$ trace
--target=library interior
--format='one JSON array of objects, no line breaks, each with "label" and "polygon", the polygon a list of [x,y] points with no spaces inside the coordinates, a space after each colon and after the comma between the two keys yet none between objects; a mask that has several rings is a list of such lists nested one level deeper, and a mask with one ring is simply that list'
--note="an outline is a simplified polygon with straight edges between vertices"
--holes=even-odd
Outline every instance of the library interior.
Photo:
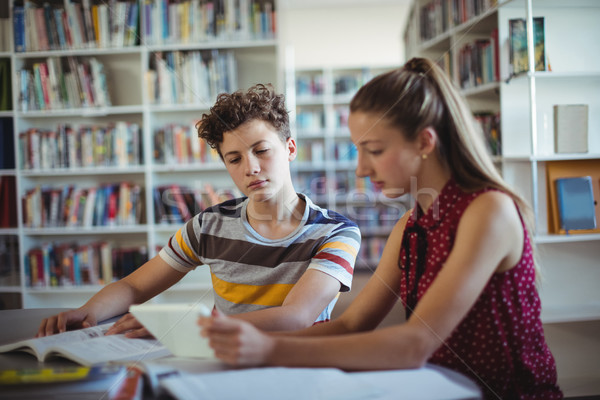
[{"label": "library interior", "polygon": [[[400,67],[413,57],[427,57],[443,70],[466,101],[495,168],[510,187],[532,207],[532,234],[540,276],[538,282],[544,336],[556,362],[559,384],[566,398],[580,399],[600,397],[600,351],[600,209],[600,1],[591,0],[192,0],[7,0],[0,3],[0,321],[3,313],[78,308],[106,285],[124,277],[155,256],[187,221],[207,208],[243,195],[231,178],[219,152],[198,138],[197,124],[220,94],[269,83],[284,96],[297,153],[290,167],[294,187],[324,209],[333,210],[356,223],[362,234],[350,291],[340,293],[331,318],[341,315],[375,272],[390,233],[402,216],[416,205],[410,195],[386,198],[367,177],[356,177],[359,154],[348,129],[350,103],[357,91],[374,77]],[[154,304],[179,304],[212,297],[214,281],[209,268],[200,267],[148,302]],[[405,323],[404,306],[399,301],[378,328]]]}]

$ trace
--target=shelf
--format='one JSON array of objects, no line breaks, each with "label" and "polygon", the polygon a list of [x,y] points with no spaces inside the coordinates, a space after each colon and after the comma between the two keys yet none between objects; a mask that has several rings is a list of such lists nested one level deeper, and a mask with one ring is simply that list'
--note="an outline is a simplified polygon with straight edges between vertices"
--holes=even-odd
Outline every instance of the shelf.
[{"label": "shelf", "polygon": [[540,235],[535,237],[535,243],[538,244],[568,243],[577,242],[584,242],[589,241],[591,242],[596,241],[600,241],[600,234],[578,234],[560,235],[556,234],[552,235]]},{"label": "shelf", "polygon": [[492,94],[496,96],[500,95],[499,94],[500,84],[499,82],[490,82],[488,83],[469,88],[464,89],[460,90],[465,97],[477,96],[488,95]]},{"label": "shelf", "polygon": [[130,46],[128,47],[91,48],[83,48],[68,50],[54,50],[46,51],[24,52],[15,52],[14,54],[15,58],[20,59],[37,58],[56,57],[79,56],[94,56],[128,54],[140,54],[143,49],[139,46]]},{"label": "shelf", "polygon": [[152,168],[153,172],[160,173],[187,172],[197,172],[220,171],[226,171],[225,163],[197,163],[199,164],[189,163],[191,164],[155,165]]},{"label": "shelf", "polygon": [[85,118],[94,117],[99,117],[111,115],[130,114],[141,114],[144,109],[142,105],[133,105],[131,106],[92,107],[72,109],[41,110],[31,111],[18,111],[16,114],[17,117],[26,118],[44,118],[67,117],[81,117]]},{"label": "shelf", "polygon": [[11,110],[8,110],[4,111],[0,111],[0,118],[14,117],[14,112]]},{"label": "shelf", "polygon": [[143,174],[145,170],[143,166],[131,166],[127,167],[81,167],[70,169],[66,168],[45,170],[23,170],[20,174],[25,177],[45,177],[68,176],[74,176],[105,175],[122,175]]},{"label": "shelf", "polygon": [[171,44],[153,45],[144,45],[147,51],[152,52],[177,51],[194,50],[230,49],[256,48],[267,47],[274,47],[278,44],[276,39],[251,39],[247,40],[208,40],[204,42]]},{"label": "shelf", "polygon": [[21,291],[22,291],[20,286],[14,286],[10,285],[12,286],[0,286],[0,293],[21,293]]},{"label": "shelf", "polygon": [[24,234],[31,236],[61,236],[84,235],[108,235],[131,234],[144,234],[148,232],[150,226],[144,225],[135,226],[127,225],[121,226],[117,225],[112,227],[96,226],[87,228],[81,227],[68,227],[46,228],[23,228]]},{"label": "shelf", "polygon": [[0,228],[0,235],[17,235],[19,232],[18,228],[16,227],[12,228]]},{"label": "shelf", "polygon": [[25,293],[34,295],[47,294],[59,294],[57,293],[66,294],[94,294],[104,287],[101,285],[73,285],[71,286],[64,286],[42,287],[25,287]]},{"label": "shelf", "polygon": [[563,161],[588,160],[600,159],[600,154],[594,153],[586,153],[584,154],[557,154],[549,155],[527,156],[502,156],[500,160],[507,162],[540,162]]},{"label": "shelf", "polygon": [[151,112],[158,113],[170,113],[180,111],[208,111],[212,105],[207,103],[183,103],[179,104],[153,104],[149,107]]}]

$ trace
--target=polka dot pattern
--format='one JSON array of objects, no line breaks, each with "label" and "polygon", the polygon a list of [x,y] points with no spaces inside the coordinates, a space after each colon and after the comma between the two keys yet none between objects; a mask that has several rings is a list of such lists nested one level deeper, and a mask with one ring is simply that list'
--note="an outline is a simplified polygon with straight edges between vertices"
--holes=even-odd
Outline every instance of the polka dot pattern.
[{"label": "polka dot pattern", "polygon": [[[429,362],[447,367],[469,376],[480,385],[487,399],[562,399],[562,394],[557,385],[557,375],[555,361],[545,341],[541,319],[541,303],[535,284],[535,273],[532,248],[529,238],[525,233],[523,256],[515,267],[507,271],[493,275],[475,304],[466,317],[433,355]],[[407,227],[417,224],[426,229],[427,251],[425,270],[418,283],[417,300],[423,296],[441,269],[453,246],[459,221],[465,209],[482,191],[474,193],[465,193],[451,179],[425,215],[417,206],[413,211],[417,218],[410,218]],[[413,287],[416,267],[416,238],[411,238],[411,246],[408,261],[405,249],[400,252],[400,268],[408,268],[408,286],[404,272],[401,284],[401,298],[405,305],[407,300],[407,287]]]}]

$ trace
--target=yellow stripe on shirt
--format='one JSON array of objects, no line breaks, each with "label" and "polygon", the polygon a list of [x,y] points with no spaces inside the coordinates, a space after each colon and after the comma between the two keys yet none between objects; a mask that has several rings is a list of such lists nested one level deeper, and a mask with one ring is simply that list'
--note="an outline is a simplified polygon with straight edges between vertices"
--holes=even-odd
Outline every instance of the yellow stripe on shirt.
[{"label": "yellow stripe on shirt", "polygon": [[181,249],[190,259],[194,260],[198,260],[197,256],[194,253],[188,246],[185,242],[182,236],[182,230],[186,228],[180,228],[176,233],[175,238]]},{"label": "yellow stripe on shirt", "polygon": [[214,292],[223,299],[236,304],[251,304],[265,306],[280,306],[283,302],[295,284],[283,284],[253,285],[227,282],[216,277],[215,275],[211,274]]},{"label": "yellow stripe on shirt", "polygon": [[346,252],[352,254],[355,258],[357,255],[357,250],[355,247],[348,244],[341,242],[337,241],[335,242],[328,242],[322,245],[318,250],[319,251],[324,250],[322,249],[329,248],[338,249]]}]

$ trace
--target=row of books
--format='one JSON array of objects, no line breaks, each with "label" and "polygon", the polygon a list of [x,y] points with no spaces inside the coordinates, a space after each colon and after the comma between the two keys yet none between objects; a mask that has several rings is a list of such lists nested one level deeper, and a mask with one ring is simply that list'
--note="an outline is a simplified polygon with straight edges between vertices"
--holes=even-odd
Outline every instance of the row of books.
[{"label": "row of books", "polygon": [[5,169],[15,169],[15,157],[13,123],[13,118],[0,118],[0,170]]},{"label": "row of books", "polygon": [[126,182],[115,184],[106,184],[95,187],[89,187],[85,188],[73,185],[68,185],[62,188],[36,186],[35,188],[27,190],[22,197],[23,211],[23,225],[28,228],[69,227],[118,226],[132,225],[144,223],[144,215],[143,208],[144,202],[143,189],[138,184]]},{"label": "row of books", "polygon": [[350,204],[346,205],[344,210],[340,212],[357,223],[360,229],[366,232],[373,229],[388,228],[392,228],[400,218],[407,210],[406,205],[399,203],[393,206],[382,204],[377,204],[374,206],[354,206]]},{"label": "row of books", "polygon": [[473,116],[479,125],[487,143],[489,153],[494,156],[499,156],[502,154],[500,120],[500,113],[477,113]]},{"label": "row of books", "polygon": [[493,29],[490,39],[478,39],[468,43],[458,50],[458,63],[459,83],[461,88],[465,89],[474,87],[491,82],[496,82],[500,80],[499,59],[498,29]]},{"label": "row of books", "polygon": [[188,220],[208,207],[240,196],[238,189],[228,188],[215,189],[211,184],[205,183],[202,188],[195,187],[195,188],[177,184],[158,186],[153,189],[153,193],[155,216],[155,223],[160,224],[180,224]]},{"label": "row of books", "polygon": [[0,228],[16,228],[18,224],[17,215],[16,179],[14,175],[0,175]]},{"label": "row of books", "polygon": [[83,0],[79,2],[73,2],[66,0],[60,4],[46,1],[42,3],[30,0],[15,1],[13,12],[14,38],[15,52],[22,52],[60,50],[83,48],[101,48],[131,46],[139,43],[138,34],[139,4],[137,0],[129,1],[119,1],[113,0],[105,1]]},{"label": "row of books", "polygon": [[70,108],[91,107],[107,107],[111,105],[110,95],[108,89],[105,70],[103,64],[94,57],[75,57],[70,56],[62,58],[48,57],[45,62],[35,62],[31,65],[17,71],[19,82],[19,103],[22,111],[66,109]]},{"label": "row of books", "polygon": [[93,125],[87,125],[73,126],[69,124],[59,124],[56,129],[48,130],[33,128],[19,134],[19,146],[21,169],[28,170],[92,167],[105,167],[114,166],[123,167],[143,164],[143,159],[140,127],[135,123],[118,121],[105,126]]},{"label": "row of books", "polygon": [[325,153],[329,150],[330,157],[337,162],[348,162],[357,160],[358,155],[356,147],[348,140],[338,140],[332,143],[330,147],[326,149],[325,142],[321,139],[312,139],[310,140],[299,140],[297,144],[298,154],[296,160],[300,162],[311,162],[315,164],[323,163],[325,160]]},{"label": "row of books", "polygon": [[205,141],[199,138],[195,126],[195,122],[189,125],[175,124],[168,124],[155,130],[154,135],[154,144],[153,153],[155,163],[168,165],[179,164],[189,164],[220,163],[221,161],[217,151],[209,146]]},{"label": "row of books", "polygon": [[296,93],[297,97],[306,97],[319,96],[324,94],[325,90],[325,79],[322,73],[314,73],[312,74],[298,74],[295,79]]},{"label": "row of books", "polygon": [[25,270],[26,286],[36,288],[64,286],[99,285],[105,285],[128,275],[148,260],[147,248],[143,246],[126,248],[116,246],[109,242],[96,242],[88,244],[64,243],[50,243],[28,250],[25,256],[24,264]]},{"label": "row of books", "polygon": [[498,2],[497,0],[433,0],[420,7],[420,36],[421,40],[428,40],[442,34],[453,27],[457,26],[496,6]]},{"label": "row of books", "polygon": [[[324,129],[327,126],[325,112],[323,109],[311,107],[305,107],[301,106],[297,107],[296,124],[297,129],[311,131],[315,131]],[[349,113],[349,106],[334,106],[332,114],[332,125],[334,129],[340,129],[347,128]]]},{"label": "row of books", "polygon": [[218,94],[225,92],[229,93],[237,89],[237,63],[233,51],[205,50],[207,51],[189,51],[155,52],[151,55],[149,69],[146,73],[146,82],[151,103],[160,104],[173,104],[182,103],[203,104],[206,109],[210,108]]},{"label": "row of books", "polygon": [[19,241],[17,235],[0,235],[0,286],[16,286],[20,284],[19,273]]},{"label": "row of books", "polygon": [[208,40],[243,40],[273,38],[276,33],[276,13],[273,0],[184,0],[175,2],[171,0],[145,0],[143,8],[145,13],[144,42],[150,44],[195,43]]}]

